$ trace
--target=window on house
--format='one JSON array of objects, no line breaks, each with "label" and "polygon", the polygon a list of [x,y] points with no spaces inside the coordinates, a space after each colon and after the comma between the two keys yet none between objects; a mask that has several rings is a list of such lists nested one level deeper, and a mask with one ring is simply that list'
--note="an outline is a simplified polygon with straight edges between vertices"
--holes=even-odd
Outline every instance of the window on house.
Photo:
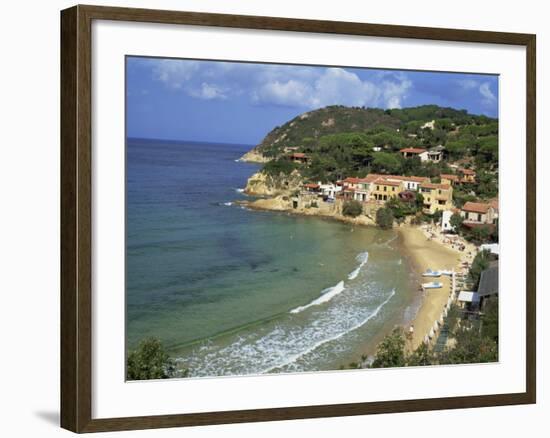
[{"label": "window on house", "polygon": [[479,223],[480,222],[482,221],[482,216],[479,212],[477,215],[477,219]]}]

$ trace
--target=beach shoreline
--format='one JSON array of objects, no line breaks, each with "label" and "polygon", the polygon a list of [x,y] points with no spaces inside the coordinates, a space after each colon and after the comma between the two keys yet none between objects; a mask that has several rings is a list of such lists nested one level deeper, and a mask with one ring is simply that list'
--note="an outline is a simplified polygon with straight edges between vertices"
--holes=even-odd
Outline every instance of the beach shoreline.
[{"label": "beach shoreline", "polygon": [[[436,322],[440,320],[452,292],[451,287],[452,277],[444,275],[437,278],[421,277],[428,269],[460,272],[462,262],[471,261],[476,251],[474,245],[466,243],[466,248],[463,252],[450,246],[441,235],[433,234],[433,226],[404,224],[396,226],[393,230],[397,233],[399,249],[410,263],[411,273],[410,293],[412,296],[410,305],[414,310],[414,316],[407,315],[405,308],[400,318],[388,322],[380,333],[372,339],[366,340],[361,349],[356,355],[357,361],[362,357],[371,357],[375,354],[377,345],[395,327],[402,326],[406,334],[412,326],[412,335],[408,335],[406,348],[410,353],[420,346]],[[376,226],[375,222],[370,218],[364,216],[357,218],[346,217],[338,212],[336,208],[325,211],[321,209],[291,209],[287,204],[277,197],[269,197],[241,203],[245,207],[254,210],[277,212],[301,216],[312,216],[362,226]],[[421,290],[421,283],[426,283],[432,281],[438,281],[443,284],[441,288]],[[430,342],[434,343],[437,338],[437,334]]]},{"label": "beach shoreline", "polygon": [[[407,350],[413,351],[420,346],[430,332],[436,322],[440,321],[452,291],[452,276],[443,275],[435,279],[421,275],[429,269],[436,271],[444,270],[457,272],[461,268],[461,263],[469,257],[468,251],[461,252],[446,245],[442,242],[429,237],[429,233],[421,227],[405,225],[397,229],[405,252],[412,262],[413,269],[415,270],[420,282],[438,281],[444,284],[440,289],[424,289],[420,307],[410,324],[413,329],[412,335],[407,343]],[[437,338],[437,334],[431,341],[432,343]],[[405,327],[406,331],[409,332],[409,327]]]}]

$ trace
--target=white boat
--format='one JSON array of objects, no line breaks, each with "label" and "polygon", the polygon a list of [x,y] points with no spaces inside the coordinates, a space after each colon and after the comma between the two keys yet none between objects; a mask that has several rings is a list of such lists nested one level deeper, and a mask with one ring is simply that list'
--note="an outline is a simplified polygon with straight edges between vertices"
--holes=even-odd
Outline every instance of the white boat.
[{"label": "white boat", "polygon": [[437,271],[433,271],[430,269],[429,269],[421,275],[424,277],[440,277],[441,273],[442,272]]},{"label": "white boat", "polygon": [[428,282],[430,283],[426,283],[422,284],[422,287],[425,289],[434,289],[443,287],[441,282]]},{"label": "white boat", "polygon": [[441,273],[441,275],[452,276],[453,272],[452,270],[443,270],[439,273]]}]

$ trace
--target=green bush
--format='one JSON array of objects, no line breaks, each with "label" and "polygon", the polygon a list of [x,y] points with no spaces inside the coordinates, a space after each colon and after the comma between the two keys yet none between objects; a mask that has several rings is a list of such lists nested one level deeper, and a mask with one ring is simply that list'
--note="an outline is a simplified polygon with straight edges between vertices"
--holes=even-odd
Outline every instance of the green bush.
[{"label": "green bush", "polygon": [[488,269],[490,264],[491,256],[490,252],[487,249],[478,253],[475,257],[470,268],[469,273],[469,278],[472,283],[474,289],[478,290],[477,289],[482,271]]},{"label": "green bush", "polygon": [[378,209],[376,213],[376,223],[380,228],[385,229],[390,229],[393,227],[394,217],[391,209],[386,207],[381,207],[383,208]]},{"label": "green bush", "polygon": [[406,366],[406,357],[404,349],[406,343],[402,327],[398,327],[393,330],[391,334],[386,336],[380,344],[378,345],[374,360],[371,365],[372,368],[401,367]]},{"label": "green bush", "polygon": [[139,343],[137,349],[130,351],[127,358],[127,376],[128,380],[164,379],[170,377],[173,370],[173,364],[168,355],[165,351],[161,341],[155,338],[146,338]]},{"label": "green bush", "polygon": [[453,213],[450,219],[450,224],[453,228],[456,233],[459,233],[463,223],[464,219],[459,213]]},{"label": "green bush", "polygon": [[282,158],[275,159],[265,163],[262,170],[268,175],[277,176],[281,174],[287,175],[297,168],[297,165],[289,160],[285,157],[280,157]]},{"label": "green bush", "polygon": [[342,212],[344,216],[355,217],[359,216],[362,212],[363,207],[361,203],[360,202],[355,200],[350,200],[352,201],[346,201],[343,206]]}]

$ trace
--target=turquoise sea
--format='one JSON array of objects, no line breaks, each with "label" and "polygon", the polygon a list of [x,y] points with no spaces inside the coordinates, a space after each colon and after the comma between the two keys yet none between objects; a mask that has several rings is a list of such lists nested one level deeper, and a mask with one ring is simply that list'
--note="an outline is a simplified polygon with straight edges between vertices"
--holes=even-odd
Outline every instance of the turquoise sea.
[{"label": "turquoise sea", "polygon": [[242,192],[248,178],[259,166],[235,161],[252,146],[129,139],[127,143],[127,176],[126,321],[127,347],[133,349],[142,338],[153,336],[160,338],[172,356],[194,376],[238,375],[277,372],[332,370],[356,360],[396,324],[414,317],[419,298],[411,285],[413,273],[395,232],[351,225],[329,220],[271,212],[250,211],[234,203],[247,198]]}]

